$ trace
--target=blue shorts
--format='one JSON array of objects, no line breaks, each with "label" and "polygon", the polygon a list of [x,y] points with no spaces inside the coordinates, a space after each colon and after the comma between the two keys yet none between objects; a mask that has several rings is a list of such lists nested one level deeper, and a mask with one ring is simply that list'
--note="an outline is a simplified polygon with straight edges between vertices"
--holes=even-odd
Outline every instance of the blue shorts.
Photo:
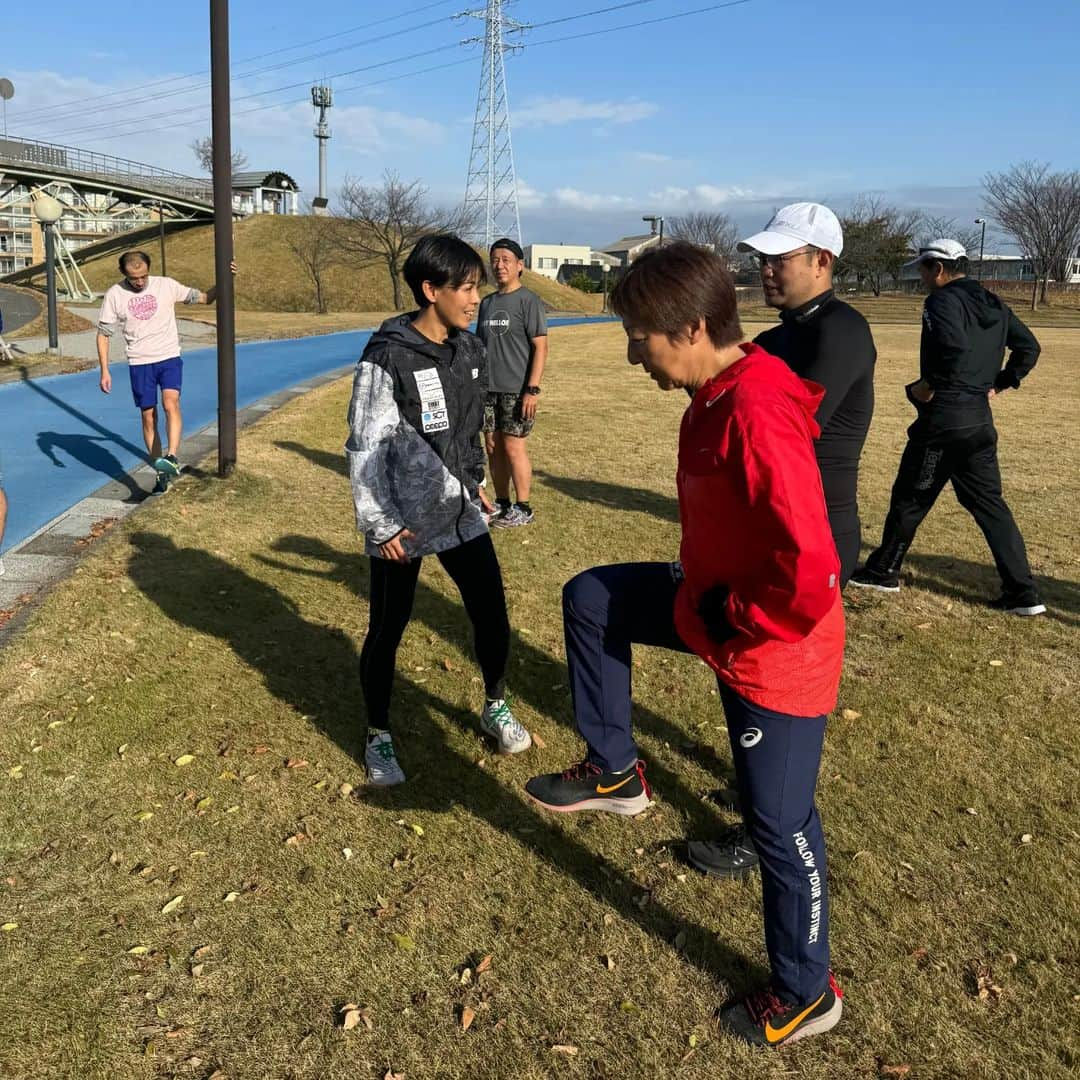
[{"label": "blue shorts", "polygon": [[183,362],[179,356],[158,362],[146,364],[129,365],[130,380],[135,404],[140,409],[155,408],[158,402],[158,389],[181,391]]}]

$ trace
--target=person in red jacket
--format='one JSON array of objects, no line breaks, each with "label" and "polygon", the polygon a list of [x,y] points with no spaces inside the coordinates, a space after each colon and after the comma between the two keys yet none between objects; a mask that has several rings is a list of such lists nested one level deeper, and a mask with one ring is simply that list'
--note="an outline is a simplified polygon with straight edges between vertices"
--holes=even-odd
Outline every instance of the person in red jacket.
[{"label": "person in red jacket", "polygon": [[826,850],[814,796],[827,714],[835,706],[845,644],[837,558],[813,446],[820,430],[813,415],[824,394],[821,387],[795,375],[783,361],[742,340],[733,282],[720,257],[678,242],[637,259],[611,295],[613,308],[624,320],[630,364],[641,365],[662,390],[684,388],[693,395],[680,429],[677,482],[682,534],[679,563],[627,563],[593,568],[570,580],[562,593],[566,646],[575,718],[588,747],[585,759],[563,772],[534,777],[525,788],[534,801],[555,812],[602,810],[633,816],[649,806],[651,794],[631,731],[631,647],[638,643],[695,653],[717,673],[745,821],[760,860],[766,944],[771,968],[770,985],[720,1011],[722,1026],[748,1043],[775,1046],[829,1030],[840,1020],[842,994],[829,968]]}]

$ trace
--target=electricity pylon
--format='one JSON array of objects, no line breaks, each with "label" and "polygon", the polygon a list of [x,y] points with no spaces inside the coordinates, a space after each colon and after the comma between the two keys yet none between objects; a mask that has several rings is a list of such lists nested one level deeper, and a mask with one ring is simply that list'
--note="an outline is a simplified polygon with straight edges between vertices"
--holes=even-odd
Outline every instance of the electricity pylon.
[{"label": "electricity pylon", "polygon": [[505,42],[504,35],[509,30],[520,31],[528,27],[503,15],[503,0],[488,0],[485,9],[462,13],[467,16],[485,20],[485,36],[470,39],[462,44],[480,43],[483,47],[482,68],[463,210],[465,221],[464,232],[467,238],[487,248],[496,239],[505,236],[522,243],[504,65],[504,52],[520,49],[520,45]]}]

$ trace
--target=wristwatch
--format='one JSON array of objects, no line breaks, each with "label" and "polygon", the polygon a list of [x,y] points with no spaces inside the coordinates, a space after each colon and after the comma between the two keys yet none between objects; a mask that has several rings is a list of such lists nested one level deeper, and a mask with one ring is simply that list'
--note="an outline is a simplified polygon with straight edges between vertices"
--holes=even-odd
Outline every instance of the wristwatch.
[{"label": "wristwatch", "polygon": [[530,385],[525,387],[524,393],[534,396],[540,395],[541,391],[541,387],[537,385]]}]

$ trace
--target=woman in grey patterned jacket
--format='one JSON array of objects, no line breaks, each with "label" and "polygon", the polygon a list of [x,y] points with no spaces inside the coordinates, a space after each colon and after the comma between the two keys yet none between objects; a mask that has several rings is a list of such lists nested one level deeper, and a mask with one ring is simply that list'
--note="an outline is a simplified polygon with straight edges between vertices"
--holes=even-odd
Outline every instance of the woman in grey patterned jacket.
[{"label": "woman in grey patterned jacket", "polygon": [[361,654],[361,681],[369,719],[365,761],[371,784],[386,786],[405,781],[390,732],[390,704],[397,649],[411,614],[422,557],[435,554],[457,586],[474,627],[474,646],[484,679],[486,700],[479,724],[505,754],[524,751],[531,745],[531,735],[515,720],[505,700],[504,679],[509,649],[509,626],[501,573],[485,517],[493,508],[482,487],[485,457],[480,438],[487,378],[483,343],[468,330],[479,304],[479,286],[487,277],[482,259],[468,244],[453,235],[425,237],[412,251],[402,271],[420,310],[387,320],[372,337],[357,365],[348,416],[350,433],[346,446],[357,524],[370,559],[369,629]]}]

